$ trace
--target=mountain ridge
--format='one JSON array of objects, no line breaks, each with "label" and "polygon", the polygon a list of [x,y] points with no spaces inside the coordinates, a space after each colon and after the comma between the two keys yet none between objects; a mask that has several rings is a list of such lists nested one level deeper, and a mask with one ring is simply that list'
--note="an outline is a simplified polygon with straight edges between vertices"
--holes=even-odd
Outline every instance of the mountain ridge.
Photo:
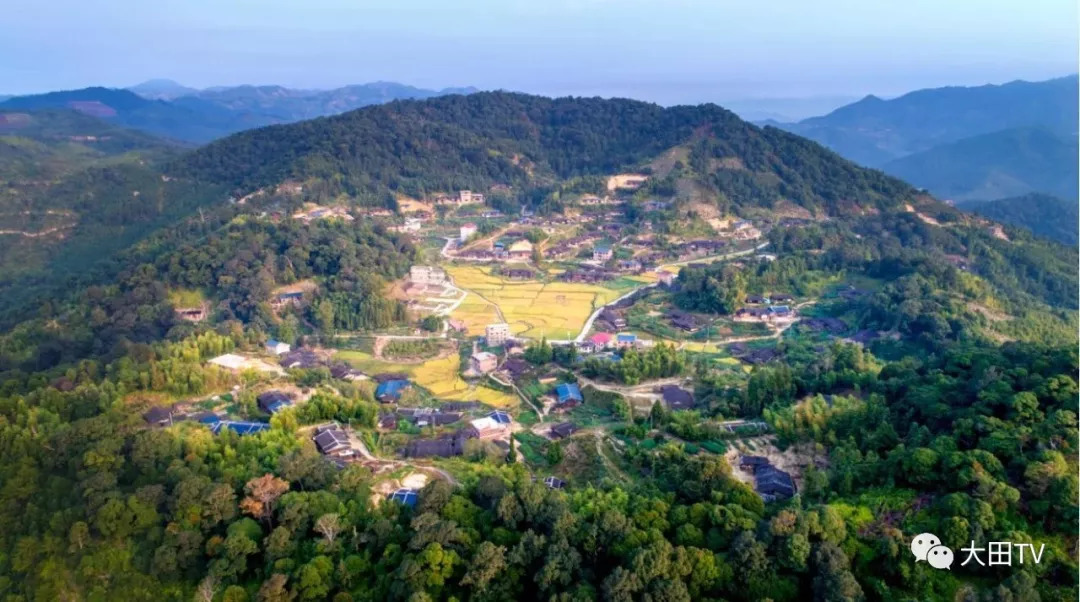
[{"label": "mountain ridge", "polygon": [[944,144],[894,160],[882,166],[882,170],[926,189],[937,196],[958,201],[980,199],[1010,198],[1033,192],[1043,192],[1066,199],[1078,200],[1079,156],[1075,137],[1070,141],[1039,127],[1020,127],[975,136]]},{"label": "mountain ridge", "polygon": [[[516,186],[541,184],[555,179],[615,173],[620,170],[639,168],[665,150],[691,142],[690,154],[707,185],[724,192],[736,205],[786,200],[812,208],[839,209],[840,205],[875,205],[891,195],[890,205],[898,206],[918,195],[907,184],[859,167],[812,142],[775,128],[758,128],[715,104],[668,107],[628,99],[550,98],[505,92],[483,92],[467,96],[446,96],[420,101],[396,101],[325,118],[243,132],[198,149],[169,167],[246,193],[290,178],[327,180],[332,173],[336,192],[382,198],[396,191],[420,197],[432,191],[460,188],[483,189],[498,184]],[[724,157],[738,158],[743,168],[719,167]],[[824,173],[836,174],[835,180],[823,187]],[[446,169],[448,163],[463,166],[453,171]],[[412,177],[412,173],[424,173],[426,178]]]},{"label": "mountain ridge", "polygon": [[838,108],[828,114],[782,125],[785,129],[818,141],[860,164],[876,167],[903,156],[968,137],[1016,127],[1042,127],[1060,135],[1076,134],[1077,130],[1077,74],[1037,82],[1018,80],[999,85],[991,84],[973,87],[955,86],[917,90],[887,101],[870,95],[857,102]]},{"label": "mountain ridge", "polygon": [[[247,86],[200,91],[185,87],[170,80],[151,80],[127,89],[109,88],[100,86],[11,97],[0,102],[0,110],[27,110],[49,108],[74,109],[124,126],[160,136],[193,143],[205,143],[242,130],[274,124],[291,122],[337,113],[401,98],[426,98],[442,94],[470,93],[473,88],[449,88],[440,91],[426,90],[392,82],[380,82],[350,86],[328,91],[298,91],[276,86],[263,87]],[[133,92],[140,89],[146,96]]]}]

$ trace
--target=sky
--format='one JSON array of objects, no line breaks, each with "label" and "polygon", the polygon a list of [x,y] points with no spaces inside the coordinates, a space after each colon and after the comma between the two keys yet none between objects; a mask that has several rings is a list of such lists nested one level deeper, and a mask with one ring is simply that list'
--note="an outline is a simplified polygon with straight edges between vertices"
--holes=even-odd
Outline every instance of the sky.
[{"label": "sky", "polygon": [[122,88],[150,78],[169,78],[194,87],[251,83],[320,89],[384,79],[429,88],[469,86],[553,95],[624,96],[668,104],[749,99],[833,99],[862,97],[870,92],[888,98],[917,88],[1045,79],[1077,72],[1078,20],[1076,0],[393,0],[378,2],[360,0],[5,0],[0,34],[0,93],[18,94],[101,85]]}]

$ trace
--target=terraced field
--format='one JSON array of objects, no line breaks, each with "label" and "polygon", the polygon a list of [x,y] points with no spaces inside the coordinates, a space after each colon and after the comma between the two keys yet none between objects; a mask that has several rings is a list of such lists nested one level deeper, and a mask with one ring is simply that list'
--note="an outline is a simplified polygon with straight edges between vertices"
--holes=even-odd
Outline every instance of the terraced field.
[{"label": "terraced field", "polygon": [[470,292],[465,302],[452,313],[450,317],[466,321],[469,336],[483,334],[484,326],[497,321],[499,311],[514,334],[528,338],[571,339],[578,334],[591,313],[598,307],[612,301],[631,289],[656,280],[653,274],[621,278],[606,286],[563,282],[511,281],[492,274],[490,268],[475,266],[447,266],[447,270],[457,286]]}]

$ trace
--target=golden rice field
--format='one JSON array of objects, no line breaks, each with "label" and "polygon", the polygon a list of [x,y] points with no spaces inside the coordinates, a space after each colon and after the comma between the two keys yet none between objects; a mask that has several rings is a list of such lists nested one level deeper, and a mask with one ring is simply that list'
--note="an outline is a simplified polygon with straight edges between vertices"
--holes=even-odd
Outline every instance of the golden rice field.
[{"label": "golden rice field", "polygon": [[[529,338],[569,339],[577,336],[586,321],[596,308],[616,299],[628,289],[618,290],[596,285],[560,282],[546,283],[534,281],[523,282],[506,280],[490,273],[490,268],[475,266],[447,266],[446,269],[458,287],[468,290],[471,295],[450,316],[467,322],[469,336],[482,334],[485,325],[499,320],[492,313],[496,304],[514,334]],[[634,278],[645,283],[651,280]]]},{"label": "golden rice field", "polygon": [[406,373],[415,384],[429,390],[437,399],[451,401],[476,401],[497,407],[513,407],[519,402],[516,396],[483,386],[471,385],[459,377],[460,358],[456,353],[441,359],[433,359],[421,364],[397,364],[376,359],[366,352],[351,350],[337,352],[336,357],[345,360],[358,369],[369,374],[376,374],[382,372],[397,372]]}]

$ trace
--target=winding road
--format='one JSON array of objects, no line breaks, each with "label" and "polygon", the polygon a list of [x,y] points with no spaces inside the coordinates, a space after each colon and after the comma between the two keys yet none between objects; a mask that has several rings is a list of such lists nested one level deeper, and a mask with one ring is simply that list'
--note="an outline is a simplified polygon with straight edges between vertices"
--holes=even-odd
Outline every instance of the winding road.
[{"label": "winding road", "polygon": [[[579,335],[571,341],[549,341],[553,343],[580,343],[584,341],[594,322],[605,309],[645,289],[656,287],[660,283],[653,283],[636,288],[595,310],[585,323]],[[697,258],[666,264],[657,269],[685,265],[691,263],[721,261],[752,254],[768,246],[770,242],[765,242],[751,248],[720,255]]]}]

